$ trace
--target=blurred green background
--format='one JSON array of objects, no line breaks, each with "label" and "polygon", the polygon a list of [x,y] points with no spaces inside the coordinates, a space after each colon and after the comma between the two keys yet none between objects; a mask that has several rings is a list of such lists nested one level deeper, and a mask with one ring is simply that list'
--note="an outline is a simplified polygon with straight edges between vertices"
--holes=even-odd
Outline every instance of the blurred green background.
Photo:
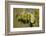
[{"label": "blurred green background", "polygon": [[[19,27],[31,27],[30,23],[23,23],[23,22],[20,22],[18,20],[20,18],[21,19],[22,18],[22,19],[25,19],[25,18],[28,19],[29,18],[29,20],[34,21],[32,24],[33,26],[32,27],[39,27],[39,9],[32,9],[32,8],[15,8],[13,9],[13,26],[14,28],[19,28]],[[28,14],[28,16],[25,16],[26,14]],[[22,15],[22,14],[24,14]],[[30,16],[32,16],[30,17]],[[29,13],[29,14],[28,13]],[[32,14],[32,15],[31,15]],[[23,15],[24,15],[24,16]],[[28,17],[29,16],[29,17]],[[32,20],[31,20],[32,19]],[[26,21],[25,21],[26,22]],[[35,22],[35,23],[34,23]]]}]

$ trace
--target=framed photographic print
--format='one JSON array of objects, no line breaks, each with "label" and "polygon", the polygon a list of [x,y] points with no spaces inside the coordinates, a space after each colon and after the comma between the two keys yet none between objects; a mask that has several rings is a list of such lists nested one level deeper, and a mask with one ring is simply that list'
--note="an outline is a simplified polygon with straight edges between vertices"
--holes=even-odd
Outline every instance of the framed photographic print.
[{"label": "framed photographic print", "polygon": [[4,4],[6,4],[6,8],[5,6],[6,10],[5,8],[6,13],[5,17],[6,15],[6,35],[10,35],[11,34],[15,35],[22,34],[31,34],[44,33],[45,31],[45,4],[44,3],[40,3],[28,2],[24,2],[12,1],[8,1]]}]

